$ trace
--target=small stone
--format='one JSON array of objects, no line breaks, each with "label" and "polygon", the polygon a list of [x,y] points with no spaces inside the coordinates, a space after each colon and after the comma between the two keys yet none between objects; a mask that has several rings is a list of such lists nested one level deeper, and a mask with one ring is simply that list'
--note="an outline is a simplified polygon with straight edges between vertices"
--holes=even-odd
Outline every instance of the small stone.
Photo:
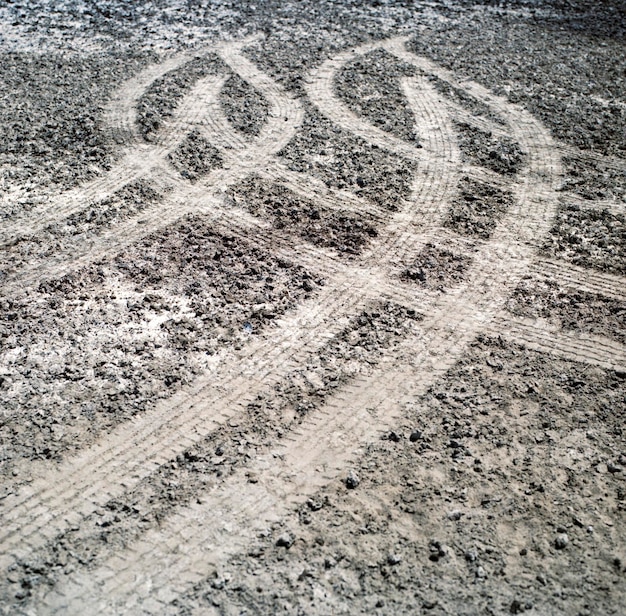
[{"label": "small stone", "polygon": [[542,574],[538,574],[536,577],[537,581],[544,586],[547,585],[547,578]]},{"label": "small stone", "polygon": [[457,510],[456,510],[449,512],[447,515],[448,519],[452,521],[458,521],[464,515],[462,511]]},{"label": "small stone", "polygon": [[529,553],[528,552],[527,548],[522,548],[519,553],[521,556],[525,556]]},{"label": "small stone", "polygon": [[566,548],[569,543],[569,538],[567,534],[565,533],[560,533],[555,539],[554,544],[556,549],[561,550],[565,548]]},{"label": "small stone", "polygon": [[329,557],[325,559],[324,564],[325,569],[329,569],[333,568],[337,565],[337,561],[333,558]]},{"label": "small stone", "polygon": [[411,432],[410,437],[410,442],[416,442],[421,439],[422,435],[421,431],[417,430],[415,430]]},{"label": "small stone", "polygon": [[518,614],[523,612],[525,609],[521,602],[516,599],[514,599],[511,604],[509,609],[510,613],[514,614]]},{"label": "small stone", "polygon": [[391,431],[387,436],[388,440],[398,443],[401,439],[400,435],[394,431]]},{"label": "small stone", "polygon": [[483,567],[482,566],[478,566],[476,570],[476,577],[480,579],[484,579],[486,577],[486,573]]},{"label": "small stone", "polygon": [[353,471],[350,471],[345,481],[346,487],[349,489],[355,489],[360,483],[360,479],[357,474]]},{"label": "small stone", "polygon": [[469,562],[475,562],[478,558],[478,554],[477,550],[472,548],[472,549],[466,551],[465,554],[465,559]]},{"label": "small stone", "polygon": [[394,566],[400,563],[402,559],[399,555],[395,554],[389,554],[387,558],[387,563],[390,565]]},{"label": "small stone", "polygon": [[290,532],[286,532],[281,535],[277,538],[276,545],[279,547],[284,547],[288,549],[295,543],[295,538]]}]

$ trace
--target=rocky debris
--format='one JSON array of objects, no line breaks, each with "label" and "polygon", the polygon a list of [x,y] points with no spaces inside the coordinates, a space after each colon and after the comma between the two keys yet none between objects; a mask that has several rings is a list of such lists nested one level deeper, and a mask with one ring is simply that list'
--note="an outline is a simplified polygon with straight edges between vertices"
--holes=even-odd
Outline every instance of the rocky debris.
[{"label": "rocky debris", "polygon": [[453,202],[444,223],[448,227],[463,235],[474,236],[484,239],[488,239],[500,220],[512,204],[512,194],[491,185],[464,177],[460,182],[459,195]]},{"label": "rocky debris", "polygon": [[458,255],[446,249],[440,248],[431,243],[427,243],[424,249],[409,266],[401,272],[400,276],[402,280],[414,282],[431,289],[442,290],[463,280],[467,269],[471,263],[471,257],[463,255]]},{"label": "rocky debris", "polygon": [[188,135],[184,139],[174,151],[168,154],[168,159],[173,166],[180,172],[182,176],[192,181],[194,181],[203,176],[208,174],[211,170],[223,167],[223,158],[218,149],[195,130]]},{"label": "rocky debris", "polygon": [[270,107],[268,102],[262,94],[248,82],[243,80],[239,75],[233,74],[225,83],[219,95],[219,99],[227,119],[237,130],[247,135],[257,136],[266,122]]},{"label": "rocky debris", "polygon": [[464,159],[503,175],[514,175],[522,168],[526,156],[516,142],[506,137],[496,137],[491,133],[466,123],[455,123],[459,136],[459,146]]},{"label": "rocky debris", "polygon": [[568,533],[561,533],[556,537],[554,541],[554,545],[557,550],[562,550],[566,548],[569,544],[569,538],[567,534]]},{"label": "rocky debris", "polygon": [[142,135],[148,141],[154,141],[160,128],[167,119],[171,118],[178,104],[199,80],[212,75],[229,74],[230,70],[216,54],[209,54],[202,56],[198,56],[182,66],[168,73],[153,82],[140,99],[137,106],[137,121]]},{"label": "rocky debris", "polygon": [[507,303],[507,309],[514,314],[526,317],[532,317],[545,319],[567,330],[586,332],[615,339],[623,343],[626,342],[626,303],[618,300],[595,294],[563,289],[552,279],[539,279],[528,276],[523,279]]},{"label": "rocky debris", "polygon": [[415,131],[415,119],[401,86],[401,79],[416,75],[416,68],[398,59],[387,51],[378,49],[360,56],[345,65],[337,74],[334,84],[335,93],[358,115],[366,118],[377,127],[411,143],[419,144],[419,138]]},{"label": "rocky debris", "polygon": [[377,236],[376,222],[371,216],[354,214],[325,208],[311,200],[301,197],[283,185],[263,180],[257,176],[252,176],[228,190],[227,194],[234,204],[242,206],[255,215],[271,221],[274,227],[296,235],[318,246],[330,247],[341,253],[358,254],[366,246],[370,239]]},{"label": "rocky debris", "polygon": [[569,156],[563,158],[566,174],[560,190],[575,193],[587,200],[600,200],[615,199],[626,202],[626,165],[620,168],[612,165],[608,161],[604,162],[590,158]]},{"label": "rocky debris", "polygon": [[606,209],[584,208],[576,204],[563,203],[559,208],[556,219],[543,248],[545,254],[569,261],[573,264],[618,274],[626,274],[626,217],[622,214],[616,214]]},{"label": "rocky debris", "polygon": [[310,173],[320,179],[331,188],[349,190],[386,210],[397,210],[401,201],[409,196],[415,164],[398,156],[388,152],[334,125],[327,119],[312,108],[308,108],[301,128],[293,139],[279,154],[287,163],[290,169],[297,172]]},{"label": "rocky debris", "polygon": [[284,532],[286,533],[281,534],[276,541],[276,546],[281,547],[288,549],[294,544],[295,540],[294,535],[288,532]]}]

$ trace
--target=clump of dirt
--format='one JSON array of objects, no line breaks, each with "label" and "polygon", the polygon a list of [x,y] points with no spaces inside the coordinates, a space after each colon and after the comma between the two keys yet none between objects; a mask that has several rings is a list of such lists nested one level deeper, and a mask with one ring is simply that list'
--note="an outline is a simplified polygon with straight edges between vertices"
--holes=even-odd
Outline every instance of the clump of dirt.
[{"label": "clump of dirt", "polygon": [[287,161],[290,170],[309,173],[321,179],[328,187],[350,190],[359,196],[364,197],[382,208],[393,211],[398,209],[398,204],[410,194],[412,177],[416,167],[415,163],[388,152],[338,127],[310,107],[305,116],[301,129],[288,145],[278,154]]},{"label": "clump of dirt", "polygon": [[0,471],[5,474],[22,459],[59,459],[92,441],[101,433],[139,413],[159,399],[169,395],[205,368],[207,356],[226,346],[237,345],[296,304],[323,282],[307,273],[302,267],[287,263],[238,238],[217,234],[203,217],[189,217],[150,236],[111,259],[59,279],[42,282],[36,292],[3,302],[0,314],[0,371],[6,411],[0,430],[1,457]]},{"label": "clump of dirt", "polygon": [[[394,430],[368,446],[356,468],[361,483],[351,490],[338,480],[258,538],[253,545],[176,601],[177,609],[200,610],[217,605],[262,614],[306,611],[313,602],[317,613],[352,613],[355,605],[371,614],[426,613],[459,613],[459,606],[470,605],[484,613],[591,613],[620,614],[621,584],[625,570],[619,547],[624,541],[624,526],[606,522],[624,517],[626,493],[622,487],[625,461],[620,413],[625,412],[626,379],[614,373],[551,357],[494,339],[481,338],[435,387],[409,407]],[[289,531],[291,542],[276,541]]]},{"label": "clump of dirt", "polygon": [[214,147],[211,143],[195,130],[186,137],[174,151],[168,154],[168,159],[173,166],[180,172],[182,176],[192,181],[196,181],[199,178],[208,174],[212,169],[223,167],[223,158],[218,149]]},{"label": "clump of dirt", "polygon": [[227,119],[238,131],[251,136],[257,136],[267,119],[269,111],[269,103],[259,91],[235,73],[226,81],[219,95],[219,99]]},{"label": "clump of dirt", "polygon": [[560,205],[555,221],[543,249],[546,254],[567,260],[577,265],[620,274],[626,273],[626,219],[624,215],[613,213],[606,209],[583,208],[576,204],[564,204]]},{"label": "clump of dirt", "polygon": [[376,221],[366,214],[356,215],[322,207],[310,200],[299,196],[283,185],[262,180],[259,176],[251,176],[236,186],[229,189],[228,194],[235,204],[243,206],[254,215],[270,220],[274,227],[294,234],[316,245],[333,248],[341,253],[356,254],[360,253],[370,239],[377,236]]},{"label": "clump of dirt", "polygon": [[416,74],[416,68],[400,60],[385,50],[380,49],[368,53],[349,62],[336,75],[334,87],[337,96],[347,104],[355,113],[368,119],[376,126],[412,143],[419,143],[419,138],[415,131],[415,119],[401,86],[402,79]]},{"label": "clump of dirt", "polygon": [[460,182],[459,195],[452,203],[447,217],[444,221],[444,225],[463,235],[474,236],[484,239],[488,239],[500,220],[512,204],[513,198],[511,193],[488,184],[465,177]]},{"label": "clump of dirt", "polygon": [[516,142],[509,138],[503,137],[494,137],[491,133],[466,123],[456,123],[459,136],[459,147],[464,159],[503,175],[514,175],[520,170],[524,163],[526,156]]},{"label": "clump of dirt", "polygon": [[187,92],[201,79],[212,75],[229,74],[230,70],[216,54],[209,54],[201,57],[196,57],[181,67],[171,71],[162,77],[154,81],[141,97],[137,105],[137,121],[141,133],[146,141],[153,141],[164,121],[171,117],[178,104]]},{"label": "clump of dirt", "polygon": [[592,200],[613,198],[626,201],[626,166],[619,168],[614,167],[607,163],[583,157],[564,157],[563,161],[566,171],[566,177],[560,190],[573,192],[586,199]]},{"label": "clump of dirt", "polygon": [[11,272],[37,261],[44,261],[67,248],[68,241],[97,235],[103,231],[139,213],[145,209],[160,202],[163,198],[163,194],[154,189],[146,180],[141,179],[127,185],[109,197],[69,216],[60,222],[50,225],[38,234],[18,238],[4,247],[0,259],[0,279]]},{"label": "clump of dirt", "polygon": [[482,116],[501,125],[506,125],[505,121],[485,103],[462,89],[454,86],[448,82],[435,75],[428,75],[429,83],[439,92],[474,115]]},{"label": "clump of dirt", "polygon": [[304,365],[289,374],[275,386],[253,400],[235,426],[223,425],[208,436],[156,470],[122,498],[110,501],[87,517],[78,525],[56,537],[26,560],[17,563],[9,570],[7,582],[0,582],[0,595],[7,604],[17,597],[23,606],[80,567],[92,567],[159,524],[162,519],[196,499],[199,493],[224,480],[236,470],[247,465],[252,457],[274,446],[275,442],[290,425],[299,423],[307,413],[322,405],[324,401],[355,376],[369,371],[384,357],[387,351],[400,343],[422,317],[413,310],[386,302],[374,304],[355,317],[317,353],[311,355]]},{"label": "clump of dirt", "polygon": [[522,316],[543,318],[565,329],[590,333],[613,338],[623,343],[626,342],[626,302],[587,292],[566,290],[560,288],[557,282],[549,279],[538,279],[531,277],[524,277],[507,303],[507,309],[513,313]]},{"label": "clump of dirt", "polygon": [[400,278],[406,281],[414,282],[430,289],[442,290],[461,281],[465,278],[465,273],[472,260],[470,256],[458,255],[446,249],[440,248],[431,243],[427,243],[424,249],[407,268],[402,271]]},{"label": "clump of dirt", "polygon": [[[94,177],[111,166],[114,154],[101,123],[101,107],[117,84],[153,58],[151,53],[109,53],[105,54],[75,55],[58,53],[40,54],[18,53],[3,53],[0,71],[0,121],[3,136],[0,142],[0,196],[6,187],[19,187],[29,193],[53,184],[62,189],[69,188]],[[0,211],[0,219],[20,214],[32,206],[27,198],[22,202],[3,202]]]}]

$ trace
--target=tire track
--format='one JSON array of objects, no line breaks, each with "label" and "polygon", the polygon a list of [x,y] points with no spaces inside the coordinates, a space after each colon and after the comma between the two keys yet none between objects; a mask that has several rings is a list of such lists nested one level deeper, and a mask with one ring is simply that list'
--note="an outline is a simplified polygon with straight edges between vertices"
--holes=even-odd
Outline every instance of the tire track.
[{"label": "tire track", "polygon": [[502,337],[510,341],[544,353],[550,354],[570,360],[598,366],[605,369],[626,371],[626,346],[608,338],[588,334],[567,332],[548,326],[533,319],[503,315],[492,322],[487,330],[490,335]]},{"label": "tire track", "polygon": [[[430,315],[419,327],[420,334],[406,340],[374,374],[345,388],[317,413],[313,413],[298,430],[288,435],[269,460],[261,459],[249,469],[260,477],[261,492],[228,482],[205,496],[203,503],[172,516],[159,530],[151,531],[122,555],[115,557],[88,575],[81,574],[49,596],[46,605],[50,612],[77,613],[81,609],[99,610],[109,614],[143,609],[136,601],[158,589],[162,596],[176,596],[207,575],[211,566],[222,563],[245,545],[240,539],[250,537],[249,530],[258,530],[278,519],[329,482],[337,480],[359,445],[393,424],[404,404],[421,395],[458,360],[468,344],[499,310],[517,278],[523,273],[524,263],[515,252],[501,255],[492,268],[486,259],[478,262],[465,286],[435,302]],[[156,560],[168,564],[157,572],[152,568],[148,573],[144,564]],[[184,554],[173,554],[172,545],[186,545]],[[483,293],[486,285],[496,287],[493,294]],[[229,516],[215,516],[216,510]],[[528,257],[532,250],[522,248]],[[346,447],[346,443],[353,443],[354,448]],[[150,608],[142,613],[155,613]]]},{"label": "tire track", "polygon": [[335,98],[333,84],[336,74],[347,63],[351,61],[358,55],[362,55],[383,46],[381,43],[372,43],[361,46],[356,49],[342,53],[326,61],[307,78],[304,85],[306,93],[323,114],[339,126],[379,147],[411,160],[419,160],[419,150],[400,139],[374,126],[354,113],[342,102]]},{"label": "tire track", "polygon": [[191,59],[190,54],[178,54],[157,64],[150,65],[122,85],[116,92],[106,106],[103,115],[103,122],[106,130],[114,142],[127,146],[138,143],[141,139],[135,120],[137,103],[148,87],[166,74],[179,68]]},{"label": "tire track", "polygon": [[[208,78],[194,88],[193,95],[184,99],[182,109],[177,108],[172,119],[168,121],[156,144],[141,143],[138,139],[134,124],[137,100],[143,92],[138,91],[138,87],[150,85],[149,77],[156,79],[164,74],[185,64],[190,58],[189,54],[181,54],[158,66],[151,68],[126,84],[105,113],[105,120],[111,124],[112,134],[120,134],[131,140],[125,147],[118,161],[111,170],[85,185],[55,196],[34,211],[14,220],[4,228],[0,240],[0,244],[6,244],[17,237],[36,233],[52,223],[57,222],[80,209],[89,202],[102,200],[130,183],[150,174],[172,148],[176,146],[185,136],[185,128],[189,121],[193,124],[199,119],[198,115],[204,98],[216,87],[220,87],[226,77]],[[216,49],[203,50],[207,52],[229,47],[240,49],[242,42],[221,45]]]},{"label": "tire track", "polygon": [[[523,110],[504,110],[513,123],[516,135],[528,150],[529,164],[514,188],[519,204],[505,217],[490,242],[481,245],[469,270],[466,282],[423,308],[430,308],[419,335],[406,340],[380,369],[371,376],[349,387],[306,421],[298,432],[289,435],[270,462],[258,460],[255,467],[261,476],[260,487],[251,489],[229,482],[208,495],[205,502],[172,516],[159,531],[152,531],[123,554],[117,556],[88,576],[80,574],[48,598],[47,609],[76,614],[87,606],[100,610],[143,610],[145,614],[155,611],[147,605],[139,606],[137,600],[158,588],[157,597],[167,601],[207,575],[210,564],[222,562],[242,547],[251,530],[258,529],[287,513],[292,506],[339,476],[353,454],[345,442],[357,443],[370,439],[380,430],[392,424],[404,403],[425,392],[432,383],[455,363],[472,339],[500,314],[502,305],[531,265],[537,237],[546,232],[557,205],[553,188],[560,173],[560,162],[547,131]],[[145,564],[156,559],[168,564],[157,571],[146,572]],[[185,545],[184,554],[173,554],[176,545]],[[406,211],[399,215],[410,219]],[[229,519],[228,528],[221,522]]]},{"label": "tire track", "polygon": [[539,259],[532,265],[531,272],[536,276],[554,279],[560,286],[573,290],[579,290],[614,298],[626,302],[626,279],[616,275],[596,271],[586,268],[575,266],[561,261],[549,259]]},{"label": "tire track", "polygon": [[[268,375],[258,374],[264,366],[275,366],[277,380],[292,364],[293,348],[303,349],[308,345],[319,345],[334,331],[328,324],[332,314],[334,328],[342,316],[359,311],[372,294],[354,284],[360,279],[375,293],[390,292],[370,271],[357,278],[352,271],[335,277],[316,301],[307,303],[281,329],[282,341],[279,337],[275,343],[282,355],[275,356],[266,348],[267,340],[249,348],[246,361],[240,354],[233,354],[233,359],[225,363],[220,374],[211,373],[200,379],[198,387],[184,406],[176,396],[129,425],[124,426],[72,460],[44,474],[43,478],[14,498],[4,499],[8,509],[1,540],[5,557],[0,560],[0,565],[7,566],[67,527],[68,518],[81,517],[137,482],[160,463],[204,436],[219,423],[239,411],[236,403],[246,391],[248,394],[268,385]],[[400,248],[392,243],[397,234],[397,224],[387,236],[374,243],[362,262],[369,267],[395,259]],[[425,192],[420,192],[421,197],[428,197],[431,192],[441,197],[435,172],[446,172],[447,167],[440,167],[432,172]],[[233,378],[232,373],[257,374],[254,384],[250,382],[250,376]],[[407,224],[407,215],[401,211],[399,229]],[[256,83],[257,87],[265,94],[262,83]],[[318,301],[324,309],[314,309]]]}]

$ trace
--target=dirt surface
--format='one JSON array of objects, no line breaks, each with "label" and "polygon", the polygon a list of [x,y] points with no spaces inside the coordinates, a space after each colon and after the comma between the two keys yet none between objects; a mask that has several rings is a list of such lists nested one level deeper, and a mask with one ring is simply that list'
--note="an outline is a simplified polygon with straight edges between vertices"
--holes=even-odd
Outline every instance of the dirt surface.
[{"label": "dirt surface", "polygon": [[464,614],[620,615],[626,612],[626,85],[626,11],[622,3],[585,0],[417,2],[400,1],[232,2],[32,0],[0,3],[0,276],[0,615]]}]

